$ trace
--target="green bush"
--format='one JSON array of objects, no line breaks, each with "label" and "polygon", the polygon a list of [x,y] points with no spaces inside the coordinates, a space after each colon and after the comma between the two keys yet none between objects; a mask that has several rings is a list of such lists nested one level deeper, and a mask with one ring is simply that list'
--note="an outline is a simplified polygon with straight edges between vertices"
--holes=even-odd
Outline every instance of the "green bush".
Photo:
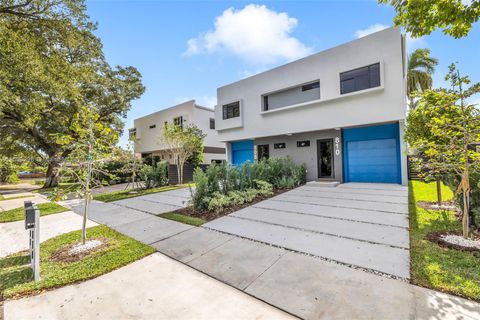
[{"label": "green bush", "polygon": [[145,188],[148,189],[163,186],[168,184],[168,162],[164,161],[160,161],[154,166],[145,165],[140,169],[139,174],[139,178],[145,183]]},{"label": "green bush", "polygon": [[18,167],[10,160],[6,158],[2,157],[0,159],[0,183],[17,183],[19,180],[17,175],[18,173]]},{"label": "green bush", "polygon": [[233,166],[225,164],[213,165],[209,166],[205,172],[198,168],[194,171],[193,181],[196,185],[196,189],[192,194],[192,203],[195,210],[219,210],[225,206],[242,204],[244,202],[250,202],[259,195],[266,196],[273,194],[273,189],[286,189],[295,187],[305,183],[306,177],[305,167],[302,165],[297,165],[289,158],[272,158],[252,164],[248,162],[240,166]]}]

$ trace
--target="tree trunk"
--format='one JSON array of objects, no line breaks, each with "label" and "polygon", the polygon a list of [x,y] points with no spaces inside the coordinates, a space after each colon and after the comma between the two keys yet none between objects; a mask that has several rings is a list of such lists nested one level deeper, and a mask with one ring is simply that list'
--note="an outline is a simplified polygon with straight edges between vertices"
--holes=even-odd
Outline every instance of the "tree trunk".
[{"label": "tree trunk", "polygon": [[441,186],[441,182],[439,176],[437,176],[436,179],[437,195],[437,203],[439,207],[442,205],[442,201]]},{"label": "tree trunk", "polygon": [[61,163],[56,158],[56,156],[52,156],[54,157],[50,157],[48,167],[47,169],[45,182],[43,188],[45,188],[58,187],[59,183],[59,174]]}]

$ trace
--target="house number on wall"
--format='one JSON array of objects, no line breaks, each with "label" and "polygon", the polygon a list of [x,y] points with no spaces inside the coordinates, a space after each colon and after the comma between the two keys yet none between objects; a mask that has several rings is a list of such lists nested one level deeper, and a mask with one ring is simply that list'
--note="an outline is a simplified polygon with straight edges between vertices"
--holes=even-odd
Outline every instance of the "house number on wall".
[{"label": "house number on wall", "polygon": [[339,137],[336,137],[335,140],[335,155],[339,156],[340,155],[340,151],[339,146],[340,141]]}]

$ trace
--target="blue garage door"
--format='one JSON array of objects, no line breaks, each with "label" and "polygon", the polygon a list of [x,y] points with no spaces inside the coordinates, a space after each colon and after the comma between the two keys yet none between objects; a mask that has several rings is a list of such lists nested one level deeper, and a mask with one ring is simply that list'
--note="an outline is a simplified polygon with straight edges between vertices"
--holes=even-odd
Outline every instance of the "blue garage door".
[{"label": "blue garage door", "polygon": [[392,124],[390,125],[374,126],[361,128],[345,129],[343,133],[344,147],[344,160],[345,182],[369,182],[392,183],[401,183],[400,155],[399,134],[398,124]]},{"label": "blue garage door", "polygon": [[241,141],[231,142],[232,162],[233,165],[240,165],[247,161],[249,161],[253,163],[254,159],[254,147],[253,140],[245,140]]}]

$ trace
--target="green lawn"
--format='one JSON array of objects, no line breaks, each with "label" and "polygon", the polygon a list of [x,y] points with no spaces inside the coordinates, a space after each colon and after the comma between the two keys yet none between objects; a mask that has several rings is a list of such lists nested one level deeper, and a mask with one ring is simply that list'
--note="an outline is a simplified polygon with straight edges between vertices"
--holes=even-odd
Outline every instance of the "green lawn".
[{"label": "green lawn", "polygon": [[206,223],[206,221],[202,219],[179,214],[172,212],[167,212],[169,213],[164,213],[159,215],[160,217],[171,220],[191,225],[195,226],[199,226],[205,223]]},{"label": "green lawn", "polygon": [[125,199],[141,196],[154,193],[173,190],[186,187],[184,186],[162,186],[162,187],[147,189],[137,189],[135,193],[129,193],[133,190],[124,190],[108,193],[96,195],[92,198],[95,200],[106,202],[110,202]]},{"label": "green lawn", "polygon": [[[410,213],[411,259],[411,273],[413,283],[440,291],[451,293],[471,299],[480,301],[480,253],[465,252],[444,248],[425,239],[428,233],[434,231],[446,231],[461,230],[461,224],[455,217],[452,211],[436,211],[423,209],[416,206],[416,201],[436,201],[436,183],[427,184],[419,181],[410,181],[410,187],[409,207]],[[442,194],[445,202],[453,198],[453,192],[446,187],[442,185]]]},{"label": "green lawn", "polygon": [[135,240],[119,233],[105,226],[96,226],[86,230],[88,238],[108,238],[109,246],[91,254],[76,262],[58,262],[50,261],[51,255],[63,247],[80,241],[81,231],[76,231],[61,235],[41,243],[41,279],[38,283],[32,282],[32,272],[25,252],[11,255],[0,259],[0,301],[2,294],[5,299],[39,293],[49,289],[59,287],[97,277],[153,253],[154,249]]},{"label": "green lawn", "polygon": [[[21,207],[1,212],[0,213],[0,223],[12,222],[22,220],[24,219],[24,209],[25,208]],[[54,214],[70,210],[53,202],[49,203],[45,203],[39,204],[37,206],[40,211],[40,215],[43,216]]]}]

